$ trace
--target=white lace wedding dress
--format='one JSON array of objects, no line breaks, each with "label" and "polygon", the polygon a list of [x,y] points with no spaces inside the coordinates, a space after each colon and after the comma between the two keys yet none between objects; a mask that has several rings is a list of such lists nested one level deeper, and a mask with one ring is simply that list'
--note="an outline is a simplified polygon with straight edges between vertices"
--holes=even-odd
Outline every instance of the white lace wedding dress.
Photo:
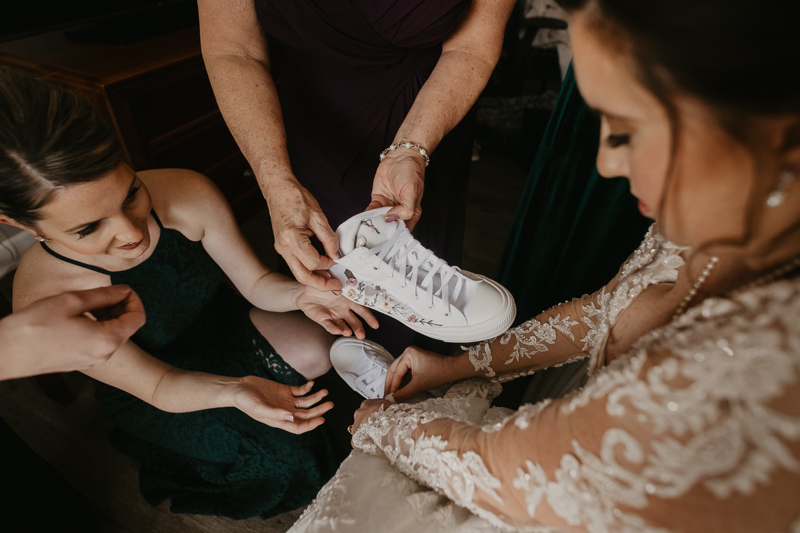
[{"label": "white lace wedding dress", "polygon": [[[642,336],[628,353],[607,364],[604,353],[610,330],[622,312],[648,285],[673,282],[682,263],[681,249],[651,231],[614,281],[595,294],[557,307],[491,341],[472,347],[469,357],[479,375],[498,381],[580,358],[588,358],[589,382],[581,389],[561,398],[524,406],[516,412],[488,407],[501,386],[484,379],[456,383],[443,398],[395,406],[375,414],[354,435],[355,450],[290,531],[463,532],[514,529],[539,532],[570,531],[608,532],[719,531],[800,532],[800,280],[786,280],[705,301],[671,323]],[[575,350],[555,349],[566,344]]]}]

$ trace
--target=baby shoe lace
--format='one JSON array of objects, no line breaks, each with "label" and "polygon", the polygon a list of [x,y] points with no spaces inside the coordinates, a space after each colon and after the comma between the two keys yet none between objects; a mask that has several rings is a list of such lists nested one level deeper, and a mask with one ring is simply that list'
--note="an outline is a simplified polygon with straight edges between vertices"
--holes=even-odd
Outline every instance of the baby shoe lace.
[{"label": "baby shoe lace", "polygon": [[[394,233],[387,241],[369,250],[369,254],[377,259],[375,269],[379,269],[381,264],[388,264],[393,279],[396,275],[401,279],[401,287],[405,289],[410,283],[413,288],[414,297],[419,299],[418,288],[424,288],[427,308],[434,309],[434,297],[440,298],[445,307],[445,316],[449,316],[451,311],[450,301],[458,299],[464,284],[464,278],[459,273],[461,268],[454,266],[449,266],[444,260],[439,258],[431,251],[421,246],[418,240],[414,239],[410,232],[401,221]],[[427,263],[430,267],[427,274],[419,284],[417,283],[420,267]],[[437,275],[441,277],[440,288],[434,292],[433,278]],[[424,250],[414,261],[410,256],[417,256],[420,249]]]},{"label": "baby shoe lace", "polygon": [[370,365],[369,369],[361,375],[356,375],[355,373],[347,371],[346,373],[354,376],[354,382],[357,388],[371,398],[381,397],[383,393],[383,389],[387,367],[381,363],[376,355],[368,350],[364,350]]}]

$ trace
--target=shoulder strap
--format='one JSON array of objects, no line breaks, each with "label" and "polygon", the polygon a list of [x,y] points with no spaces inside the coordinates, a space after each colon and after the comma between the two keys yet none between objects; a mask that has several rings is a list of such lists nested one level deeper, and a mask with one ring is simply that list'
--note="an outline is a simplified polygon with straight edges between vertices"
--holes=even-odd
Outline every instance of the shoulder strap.
[{"label": "shoulder strap", "polygon": [[54,251],[47,246],[44,242],[40,242],[40,244],[45,251],[54,257],[68,263],[94,271],[103,274],[111,276],[113,273],[102,268],[80,262],[66,257]]}]

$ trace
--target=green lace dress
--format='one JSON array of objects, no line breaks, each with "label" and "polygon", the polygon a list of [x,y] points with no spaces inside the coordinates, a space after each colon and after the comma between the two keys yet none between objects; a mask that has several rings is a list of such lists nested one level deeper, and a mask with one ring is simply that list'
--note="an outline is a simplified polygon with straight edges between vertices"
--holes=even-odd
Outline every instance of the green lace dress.
[{"label": "green lace dress", "polygon": [[[110,435],[113,443],[140,462],[140,490],[148,502],[156,505],[169,497],[173,512],[221,515],[236,518],[272,516],[307,504],[334,473],[342,456],[325,426],[299,436],[261,424],[233,407],[178,414],[164,412],[118,389],[99,383],[96,397],[118,428]],[[112,284],[128,284],[141,296],[147,315],[147,322],[131,339],[150,354],[178,368],[235,377],[253,375],[291,385],[300,385],[306,380],[286,363],[253,325],[248,315],[252,305],[222,282],[222,272],[199,243],[191,241],[177,231],[164,228],[153,211],[162,233],[150,258],[132,269],[113,273],[66,258],[41,245],[57,258],[110,276]]]}]

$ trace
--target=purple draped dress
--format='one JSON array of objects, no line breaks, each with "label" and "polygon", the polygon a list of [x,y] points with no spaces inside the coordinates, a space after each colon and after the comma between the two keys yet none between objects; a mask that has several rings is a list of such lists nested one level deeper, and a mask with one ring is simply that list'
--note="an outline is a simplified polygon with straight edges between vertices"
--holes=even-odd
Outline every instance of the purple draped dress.
[{"label": "purple draped dress", "polygon": [[[419,91],[432,72],[440,56],[442,43],[455,31],[469,9],[470,0],[255,0],[258,20],[270,39],[273,57],[279,61],[280,77],[278,91],[286,129],[288,150],[294,174],[318,201],[332,228],[367,208],[380,152],[391,144]],[[468,174],[472,151],[474,118],[471,113],[444,138],[433,154],[426,174],[421,219],[413,233],[422,243],[451,264],[461,264]],[[382,321],[381,334],[369,336],[394,352],[401,350],[413,340],[413,331]]]}]

